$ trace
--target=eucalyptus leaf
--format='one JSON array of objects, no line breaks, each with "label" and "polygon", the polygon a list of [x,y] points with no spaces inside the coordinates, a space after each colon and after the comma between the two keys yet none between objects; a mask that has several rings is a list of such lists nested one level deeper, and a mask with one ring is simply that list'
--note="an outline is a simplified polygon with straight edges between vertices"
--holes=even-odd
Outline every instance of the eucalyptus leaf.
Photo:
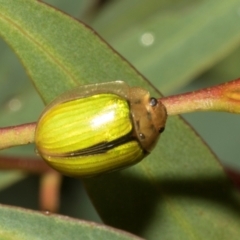
[{"label": "eucalyptus leaf", "polygon": [[114,1],[101,12],[97,16],[92,23],[93,27],[119,52],[144,74],[148,78],[165,94],[175,90],[197,77],[234,51],[240,45],[240,4],[239,0],[225,0],[221,1],[209,0],[192,1],[188,0],[171,1],[167,0],[155,1],[157,0],[134,0],[132,1],[124,0],[122,1]]},{"label": "eucalyptus leaf", "polygon": [[[100,215],[107,224],[135,233],[148,239],[238,239],[240,232],[239,224],[240,218],[240,208],[239,195],[229,182],[215,156],[192,129],[178,117],[169,117],[166,129],[154,151],[144,160],[139,164],[123,171],[89,179],[83,179],[86,187]],[[125,60],[120,56],[91,29],[59,11],[40,2],[25,0],[0,0],[0,34],[18,55],[25,68],[46,104],[61,93],[81,84],[88,83],[95,83],[120,79],[124,80],[132,86],[141,86],[147,89],[155,96],[160,96],[158,91],[138,72]]]},{"label": "eucalyptus leaf", "polygon": [[102,225],[90,222],[82,221],[71,218],[53,214],[46,212],[41,213],[14,207],[8,207],[0,204],[0,239],[5,240],[11,239],[26,240],[38,239],[51,240],[58,239],[56,240],[61,240],[69,239],[73,240],[77,239],[96,240],[110,240],[114,239],[119,240],[140,240],[140,238],[128,233]]},{"label": "eucalyptus leaf", "polygon": [[82,19],[85,14],[89,11],[96,1],[94,0],[78,0],[80,1],[72,0],[67,0],[69,1],[61,0],[44,0],[43,2],[54,6],[66,13],[67,13],[72,16],[77,18],[81,18]]},{"label": "eucalyptus leaf", "polygon": [[[184,118],[191,122],[192,126],[199,132],[204,139],[218,155],[223,165],[236,171],[240,172],[240,162],[239,160],[240,150],[238,146],[240,133],[238,126],[240,119],[240,115],[226,113],[212,112],[204,113],[184,114]],[[236,79],[240,77],[240,70],[239,66],[240,58],[240,48],[237,48],[233,53],[202,75],[192,84],[187,87],[189,88],[181,89],[181,92],[192,91],[196,89],[204,88],[226,82],[226,80],[231,79]]]},{"label": "eucalyptus leaf", "polygon": [[[0,112],[0,126],[4,127],[12,125],[16,125],[36,120],[39,115],[39,113],[43,108],[42,102],[34,89],[33,89],[32,84],[28,79],[24,70],[21,64],[18,60],[16,56],[8,47],[5,42],[1,38],[0,45]],[[11,185],[24,178],[25,175],[16,171],[7,172],[5,171],[0,171],[0,188],[1,190],[5,189]],[[1,151],[1,158],[7,154],[15,155],[34,154],[31,148],[29,151],[29,145],[28,147],[7,149],[8,150]]]}]

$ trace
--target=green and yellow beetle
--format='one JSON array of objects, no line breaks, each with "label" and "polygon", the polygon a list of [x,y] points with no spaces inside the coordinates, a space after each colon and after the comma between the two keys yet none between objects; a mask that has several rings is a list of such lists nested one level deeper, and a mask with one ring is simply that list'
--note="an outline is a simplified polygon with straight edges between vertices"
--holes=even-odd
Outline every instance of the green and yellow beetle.
[{"label": "green and yellow beetle", "polygon": [[143,159],[152,150],[164,128],[167,116],[165,108],[157,99],[151,98],[146,90],[136,87],[130,88],[127,84],[122,81],[116,81],[105,83],[87,85],[79,87],[62,95],[53,101],[45,110],[38,121],[35,134],[35,140],[37,151],[48,164],[52,167],[65,175],[79,177],[92,176],[126,167],[136,163]]}]

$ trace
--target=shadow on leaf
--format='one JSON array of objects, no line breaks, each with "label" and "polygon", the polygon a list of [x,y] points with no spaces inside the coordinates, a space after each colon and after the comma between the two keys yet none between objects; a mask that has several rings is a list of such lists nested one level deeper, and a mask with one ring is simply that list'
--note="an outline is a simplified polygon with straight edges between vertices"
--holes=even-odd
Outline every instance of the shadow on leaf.
[{"label": "shadow on leaf", "polygon": [[[88,190],[94,187],[95,191],[91,191],[90,196],[99,214],[106,224],[131,232],[138,235],[142,236],[147,227],[154,221],[159,224],[159,229],[163,226],[166,218],[171,218],[171,211],[168,209],[177,206],[180,200],[183,206],[185,203],[186,209],[194,207],[192,212],[181,217],[190,222],[193,215],[198,214],[200,219],[203,216],[205,211],[210,212],[212,207],[216,210],[217,207],[226,211],[240,219],[240,203],[238,194],[227,178],[222,175],[203,178],[205,177],[198,176],[195,178],[165,179],[155,179],[154,183],[150,183],[147,178],[130,175],[123,171],[83,180]],[[172,205],[168,208],[168,204]],[[168,215],[166,217],[166,210]],[[102,186],[108,186],[105,188]]]}]

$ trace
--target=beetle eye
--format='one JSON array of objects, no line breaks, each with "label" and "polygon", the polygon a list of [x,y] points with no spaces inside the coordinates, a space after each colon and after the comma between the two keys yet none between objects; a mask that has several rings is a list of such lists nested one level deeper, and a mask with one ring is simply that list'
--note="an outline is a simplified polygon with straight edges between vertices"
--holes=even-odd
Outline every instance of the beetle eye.
[{"label": "beetle eye", "polygon": [[159,129],[159,133],[161,133],[166,129],[163,127]]},{"label": "beetle eye", "polygon": [[149,105],[153,107],[156,106],[158,103],[157,99],[152,97],[151,99],[150,97],[150,102],[149,103],[151,104]]}]

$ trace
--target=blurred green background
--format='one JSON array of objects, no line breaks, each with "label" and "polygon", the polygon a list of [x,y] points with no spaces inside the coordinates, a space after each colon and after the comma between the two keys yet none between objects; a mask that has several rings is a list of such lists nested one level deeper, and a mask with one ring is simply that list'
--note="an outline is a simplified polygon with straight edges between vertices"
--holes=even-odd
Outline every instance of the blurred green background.
[{"label": "blurred green background", "polygon": [[[70,1],[62,0],[43,1],[84,22],[95,29],[97,33],[130,62],[166,96],[202,88],[238,78],[240,74],[240,0],[225,0],[220,2],[212,0],[180,0],[176,1],[170,0],[137,0],[110,0],[106,1],[88,0]],[[2,40],[0,46],[0,127],[29,122],[37,120],[44,106],[41,100],[16,56]],[[223,164],[240,172],[240,150],[238,146],[240,138],[240,132],[237,126],[240,116],[226,113],[190,113],[183,116],[201,136],[219,158]],[[27,176],[19,172],[2,172],[0,174],[0,202],[5,204],[16,205],[34,209],[38,209],[39,176]],[[91,204],[81,184],[80,180],[64,178],[61,193],[61,206],[60,213],[88,220],[100,221]],[[34,146],[26,146],[3,151],[2,154],[19,155],[34,155]]]}]

